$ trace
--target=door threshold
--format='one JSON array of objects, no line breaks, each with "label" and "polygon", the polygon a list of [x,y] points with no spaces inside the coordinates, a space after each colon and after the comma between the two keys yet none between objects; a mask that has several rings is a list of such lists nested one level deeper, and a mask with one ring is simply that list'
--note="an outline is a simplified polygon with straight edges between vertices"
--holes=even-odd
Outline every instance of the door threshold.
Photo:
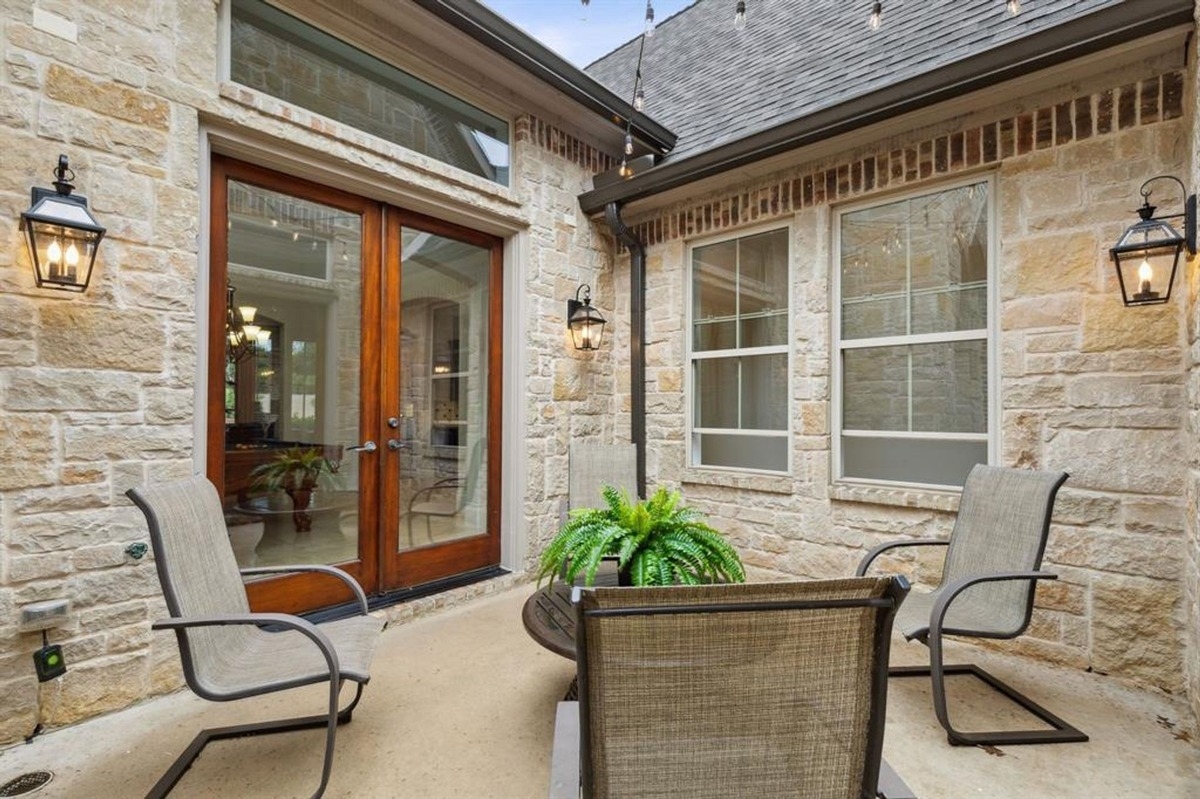
[{"label": "door threshold", "polygon": [[[510,574],[509,570],[499,566],[492,566],[466,572],[408,588],[394,590],[379,594],[368,596],[368,611],[374,611]],[[358,602],[352,601],[302,614],[304,618],[314,623],[321,623],[356,615],[359,611]]]}]

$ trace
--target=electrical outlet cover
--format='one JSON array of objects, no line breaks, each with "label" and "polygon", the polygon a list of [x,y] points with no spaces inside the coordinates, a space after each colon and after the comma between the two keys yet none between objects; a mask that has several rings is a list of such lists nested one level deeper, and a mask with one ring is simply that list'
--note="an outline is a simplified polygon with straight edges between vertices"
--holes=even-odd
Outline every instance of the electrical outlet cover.
[{"label": "electrical outlet cover", "polygon": [[33,656],[37,675],[39,682],[45,682],[60,676],[66,672],[66,665],[61,646],[56,644],[45,646],[35,652]]}]

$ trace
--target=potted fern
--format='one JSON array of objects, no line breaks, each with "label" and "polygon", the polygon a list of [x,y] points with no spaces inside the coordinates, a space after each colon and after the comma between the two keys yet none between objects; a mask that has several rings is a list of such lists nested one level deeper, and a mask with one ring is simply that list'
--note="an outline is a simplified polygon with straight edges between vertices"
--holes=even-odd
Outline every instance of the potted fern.
[{"label": "potted fern", "polygon": [[293,505],[292,518],[297,532],[306,532],[312,530],[312,517],[309,511],[313,493],[321,483],[329,483],[341,464],[326,457],[321,447],[295,446],[282,450],[268,462],[256,468],[252,473],[256,478],[256,483],[271,491],[283,490],[289,497]]},{"label": "potted fern", "polygon": [[706,523],[701,513],[682,503],[680,495],[661,486],[647,501],[631,502],[628,495],[606,485],[602,492],[606,507],[578,509],[571,512],[569,520],[556,535],[541,556],[538,579],[561,577],[571,583],[582,573],[586,585],[593,584],[601,561],[607,557],[616,557],[622,584],[641,586],[745,581],[744,569],[737,553],[721,534]]}]

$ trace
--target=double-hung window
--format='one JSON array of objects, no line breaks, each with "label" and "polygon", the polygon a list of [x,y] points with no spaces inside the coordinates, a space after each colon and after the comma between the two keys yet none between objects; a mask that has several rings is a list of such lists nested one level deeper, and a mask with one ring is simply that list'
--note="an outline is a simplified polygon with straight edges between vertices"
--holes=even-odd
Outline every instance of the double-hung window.
[{"label": "double-hung window", "polygon": [[937,486],[961,486],[973,464],[989,462],[994,379],[989,330],[992,326],[993,267],[992,181],[986,179],[885,203],[842,210],[837,216],[836,364],[837,381],[835,455],[838,478]]},{"label": "double-hung window", "polygon": [[693,246],[690,251],[690,462],[692,466],[784,472],[789,470],[789,232],[784,228]]}]

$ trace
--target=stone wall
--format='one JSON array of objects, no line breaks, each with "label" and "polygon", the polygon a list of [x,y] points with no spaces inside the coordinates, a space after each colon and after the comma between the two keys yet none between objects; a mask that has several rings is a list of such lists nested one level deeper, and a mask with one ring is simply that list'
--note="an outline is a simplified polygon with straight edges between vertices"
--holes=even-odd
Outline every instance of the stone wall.
[{"label": "stone wall", "polygon": [[[1200,301],[1200,277],[1193,262],[1184,273],[1186,312],[1186,338],[1187,344],[1185,454],[1186,459],[1185,522],[1185,552],[1183,560],[1183,599],[1185,611],[1185,647],[1184,678],[1194,714],[1200,719]],[[1194,193],[1200,187],[1200,136],[1195,127],[1197,116],[1197,94],[1195,87],[1187,96],[1184,110],[1189,134],[1186,144],[1187,160],[1185,174],[1180,177]],[[1193,39],[1190,43],[1187,78],[1192,88],[1197,86],[1197,58],[1200,54],[1197,42]],[[1200,19],[1200,4],[1196,15]]]},{"label": "stone wall", "polygon": [[[888,197],[896,190],[936,189],[940,178],[995,174],[997,187],[1000,405],[999,463],[1064,470],[1072,474],[1057,503],[1046,565],[1062,579],[1041,585],[1031,630],[1004,648],[1174,691],[1183,688],[1186,464],[1182,303],[1124,309],[1107,250],[1133,220],[1141,181],[1158,174],[1182,174],[1189,141],[1184,99],[1195,85],[1173,53],[1131,68],[961,116],[940,126],[897,132],[877,142],[627,220],[648,247],[648,455],[651,483],[674,485],[732,535],[758,577],[827,576],[850,573],[868,546],[900,536],[945,537],[957,501],[954,492],[899,490],[835,484],[831,479],[830,324],[832,204]],[[684,414],[687,241],[772,223],[792,225],[793,372],[792,376],[793,472],[790,476],[735,474],[688,467]],[[919,580],[936,580],[936,563],[923,560],[910,564]],[[618,281],[629,266],[624,257],[617,264]]]},{"label": "stone wall", "polygon": [[[201,127],[250,142],[296,173],[315,180],[314,164],[386,201],[429,197],[429,207],[461,209],[512,231],[521,257],[504,265],[525,277],[526,336],[522,354],[506,353],[506,363],[524,362],[528,372],[505,375],[524,407],[529,439],[505,441],[529,463],[528,495],[515,501],[528,508],[530,552],[554,530],[565,495],[567,443],[572,436],[613,438],[617,373],[612,358],[628,341],[594,354],[576,354],[567,343],[564,306],[581,282],[591,283],[599,309],[617,316],[610,272],[613,244],[604,227],[581,217],[575,198],[613,160],[582,141],[529,116],[514,120],[511,189],[242,86],[217,83],[218,3],[208,2],[118,4],[89,0],[77,3],[39,3],[38,28],[29,4],[7,4],[0,19],[0,153],[0,227],[9,239],[0,252],[0,673],[0,744],[115,709],[181,685],[174,638],[150,631],[150,621],[165,614],[152,557],[133,558],[126,547],[147,540],[144,520],[122,495],[128,487],[192,473],[202,444],[196,440],[198,341],[206,308],[197,305],[197,282],[207,271],[197,256],[204,236]],[[69,154],[79,190],[108,229],[88,293],[71,295],[35,289],[18,224],[32,185],[49,185],[58,152]],[[61,679],[38,685],[30,661],[41,635],[17,632],[17,609],[29,602],[62,598],[73,601],[70,621],[48,635],[65,650],[69,670]],[[400,621],[522,580],[522,575],[392,609],[388,615]]]},{"label": "stone wall", "polygon": [[[130,486],[192,472],[196,320],[196,260],[199,210],[197,112],[192,106],[212,95],[216,48],[188,46],[216,28],[216,4],[201,2],[165,6],[96,3],[48,4],[65,14],[56,26],[35,26],[30,4],[6,5],[0,30],[4,60],[0,83],[0,228],[8,239],[0,253],[0,506],[0,743],[31,735],[38,723],[53,727],[117,708],[180,683],[173,641],[148,627],[163,608],[153,564],[126,553],[128,544],[145,540],[144,526],[121,493]],[[108,230],[89,289],[83,296],[35,290],[18,224],[32,185],[47,186],[59,152],[68,154],[78,187]],[[65,678],[38,685],[31,669],[31,653],[42,644],[40,634],[17,632],[18,609],[29,602],[62,598],[74,603],[68,624],[49,631],[50,641],[64,645],[69,670]]]},{"label": "stone wall", "polygon": [[527,472],[526,517],[528,532],[527,566],[533,566],[546,541],[556,533],[567,504],[570,441],[575,438],[605,443],[629,439],[629,400],[621,390],[629,385],[628,367],[618,367],[619,353],[629,352],[628,326],[608,324],[601,350],[586,352],[574,351],[566,325],[566,302],[584,282],[592,287],[593,304],[606,319],[628,319],[628,285],[615,284],[610,266],[616,244],[603,220],[590,220],[579,211],[577,196],[591,186],[591,175],[615,167],[613,159],[537,117],[524,116],[516,122],[515,141],[521,157],[515,161],[514,182],[532,213],[529,240],[531,255],[526,265],[528,372],[525,407]]}]

